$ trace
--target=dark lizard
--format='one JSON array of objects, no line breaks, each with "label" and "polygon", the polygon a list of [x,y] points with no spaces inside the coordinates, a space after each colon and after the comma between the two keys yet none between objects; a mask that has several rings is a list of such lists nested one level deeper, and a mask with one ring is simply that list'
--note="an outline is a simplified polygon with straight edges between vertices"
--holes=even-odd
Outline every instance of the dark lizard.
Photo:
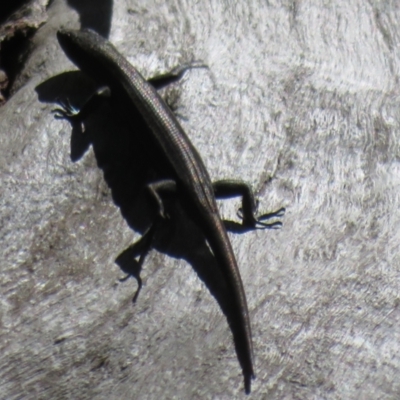
[{"label": "dark lizard", "polygon": [[236,324],[239,328],[239,340],[243,355],[240,361],[244,376],[246,393],[250,393],[251,379],[255,378],[251,330],[245,293],[237,264],[224,223],[220,217],[215,198],[242,195],[241,223],[245,229],[265,228],[279,226],[281,222],[269,223],[262,222],[269,218],[282,216],[285,210],[282,208],[275,212],[255,217],[256,202],[249,186],[241,181],[220,181],[213,184],[199,154],[183,130],[176,117],[155,89],[161,85],[162,79],[145,80],[142,76],[110,43],[93,31],[60,30],[57,34],[58,40],[66,55],[85,73],[95,80],[100,88],[85,104],[78,113],[68,104],[61,104],[62,108],[57,110],[57,117],[69,119],[73,123],[82,124],[87,116],[106,97],[111,101],[118,103],[122,113],[132,115],[131,124],[133,132],[152,157],[151,161],[161,173],[154,182],[149,178],[144,182],[152,200],[156,204],[158,215],[151,226],[139,242],[140,262],[141,264],[149,248],[159,220],[165,217],[164,212],[163,197],[172,195],[177,198],[184,208],[201,229],[224,275],[232,297],[230,300],[237,311]]}]

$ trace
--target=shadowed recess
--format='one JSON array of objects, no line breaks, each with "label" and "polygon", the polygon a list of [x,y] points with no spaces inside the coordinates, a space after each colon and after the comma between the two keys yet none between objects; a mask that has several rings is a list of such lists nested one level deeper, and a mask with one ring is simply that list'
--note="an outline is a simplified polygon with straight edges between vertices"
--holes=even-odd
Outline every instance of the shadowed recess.
[{"label": "shadowed recess", "polygon": [[81,29],[91,29],[95,31],[105,38],[109,36],[111,25],[113,2],[112,0],[68,0],[66,3],[78,13],[80,17]]}]

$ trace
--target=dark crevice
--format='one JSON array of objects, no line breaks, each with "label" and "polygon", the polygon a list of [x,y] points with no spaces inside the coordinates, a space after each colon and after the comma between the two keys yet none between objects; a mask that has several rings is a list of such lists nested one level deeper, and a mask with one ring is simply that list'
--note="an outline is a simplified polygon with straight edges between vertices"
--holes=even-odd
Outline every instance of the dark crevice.
[{"label": "dark crevice", "polygon": [[81,29],[91,29],[95,31],[105,38],[109,36],[110,31],[113,6],[113,0],[67,0],[67,4],[79,14],[80,18]]},{"label": "dark crevice", "polygon": [[17,31],[11,38],[4,40],[1,44],[1,50],[0,59],[1,63],[0,67],[6,74],[8,78],[8,85],[3,92],[5,99],[9,97],[11,89],[16,78],[19,74],[29,53],[30,43],[30,39],[36,31],[36,28],[27,28]]},{"label": "dark crevice", "polygon": [[2,1],[0,4],[0,24],[4,23],[13,13],[23,5],[26,3],[27,4],[31,1],[29,0],[14,0],[12,1]]}]

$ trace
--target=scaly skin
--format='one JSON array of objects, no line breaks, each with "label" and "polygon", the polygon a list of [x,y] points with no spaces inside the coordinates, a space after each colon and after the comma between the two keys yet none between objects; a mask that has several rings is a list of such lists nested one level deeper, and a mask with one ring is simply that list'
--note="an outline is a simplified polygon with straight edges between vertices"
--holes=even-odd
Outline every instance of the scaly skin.
[{"label": "scaly skin", "polygon": [[[169,183],[173,180],[178,199],[194,218],[202,230],[226,279],[230,291],[232,307],[237,310],[235,321],[238,337],[237,344],[241,349],[240,360],[244,375],[246,393],[250,392],[251,379],[254,378],[253,355],[251,330],[245,293],[236,260],[224,224],[218,212],[213,186],[206,168],[199,154],[185,133],[175,116],[152,85],[119,53],[111,43],[92,31],[60,30],[57,35],[61,46],[69,58],[84,72],[93,78],[100,85],[106,85],[111,89],[106,93],[123,107],[123,112],[132,112],[132,118],[141,118],[147,128],[145,132],[134,133],[148,135],[154,145],[156,157],[163,159],[161,165],[167,165]],[[160,206],[160,214],[163,214],[161,195],[155,189],[153,194]],[[259,220],[251,217],[250,225],[255,228]],[[157,164],[159,160],[155,159],[153,163]]]}]

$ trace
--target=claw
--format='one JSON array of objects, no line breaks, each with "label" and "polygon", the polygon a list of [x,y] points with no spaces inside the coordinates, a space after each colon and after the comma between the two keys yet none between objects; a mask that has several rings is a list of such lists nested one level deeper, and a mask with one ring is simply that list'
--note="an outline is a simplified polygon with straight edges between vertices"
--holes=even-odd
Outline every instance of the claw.
[{"label": "claw", "polygon": [[50,110],[54,115],[54,119],[65,119],[69,121],[73,126],[78,127],[83,134],[85,131],[85,127],[81,119],[80,110],[73,106],[68,98],[64,100],[57,98],[56,103],[61,107]]},{"label": "claw", "polygon": [[274,212],[265,214],[258,217],[258,221],[260,221],[268,219],[275,217],[280,217],[284,216],[286,210],[285,207],[283,207],[278,210]]},{"label": "claw", "polygon": [[57,97],[56,102],[60,107],[60,108],[53,109],[51,112],[55,114],[55,118],[58,119],[69,119],[73,118],[77,115],[78,115],[79,111],[77,108],[73,107],[68,98],[64,100],[58,98]]},{"label": "claw", "polygon": [[265,223],[261,222],[258,220],[255,225],[255,229],[261,229],[259,230],[268,229],[279,229],[282,225],[283,224],[279,221],[278,221],[271,223]]},{"label": "claw", "polygon": [[55,115],[53,116],[57,119],[65,119],[66,117],[66,115],[65,110],[57,108],[58,109],[54,109],[50,111]]},{"label": "claw", "polygon": [[279,229],[283,224],[279,221],[269,223],[261,222],[273,218],[278,218],[283,216],[285,212],[285,208],[283,207],[278,210],[274,212],[264,214],[256,218],[253,216],[250,221],[244,220],[242,207],[237,212],[238,218],[242,219],[244,225],[249,225],[256,229]]},{"label": "claw", "polygon": [[175,74],[177,76],[182,77],[186,72],[187,71],[191,69],[204,68],[209,69],[208,65],[205,64],[200,61],[196,60],[190,63],[184,64],[174,68],[171,72],[171,74]]}]

